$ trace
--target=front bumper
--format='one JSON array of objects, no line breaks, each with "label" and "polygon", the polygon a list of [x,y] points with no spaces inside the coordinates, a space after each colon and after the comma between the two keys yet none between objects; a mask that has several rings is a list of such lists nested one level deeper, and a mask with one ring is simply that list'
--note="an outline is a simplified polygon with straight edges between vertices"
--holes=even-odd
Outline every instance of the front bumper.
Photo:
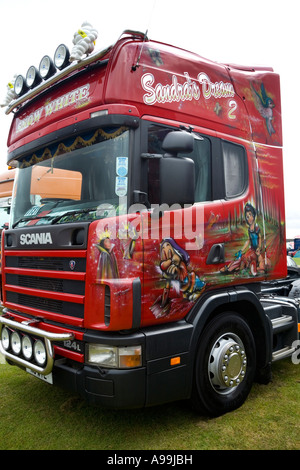
[{"label": "front bumper", "polygon": [[[131,334],[108,333],[91,330],[84,332],[83,343],[96,343],[120,346],[129,346],[141,344],[143,352],[143,362],[142,366],[129,369],[114,369],[106,368],[84,362],[84,355],[81,363],[69,358],[55,355],[54,346],[51,342],[66,341],[73,339],[72,333],[50,333],[34,326],[28,321],[19,322],[5,316],[0,316],[0,336],[3,326],[42,338],[46,345],[48,359],[46,364],[43,368],[5,350],[0,342],[0,350],[9,363],[15,364],[24,369],[29,369],[37,375],[45,376],[51,373],[51,384],[61,387],[79,395],[89,403],[117,409],[136,408],[155,405],[188,398],[190,394],[193,362],[189,350],[190,341],[193,328],[184,321],[158,327],[147,328]],[[174,363],[173,358],[181,358]]]},{"label": "front bumper", "polygon": [[84,365],[77,367],[68,361],[64,363],[59,361],[54,364],[53,372],[53,383],[60,387],[80,395],[84,400],[91,404],[98,405],[108,408],[119,409],[140,408],[145,406],[146,394],[146,372],[145,367],[129,370],[122,370],[102,369],[94,366]]}]

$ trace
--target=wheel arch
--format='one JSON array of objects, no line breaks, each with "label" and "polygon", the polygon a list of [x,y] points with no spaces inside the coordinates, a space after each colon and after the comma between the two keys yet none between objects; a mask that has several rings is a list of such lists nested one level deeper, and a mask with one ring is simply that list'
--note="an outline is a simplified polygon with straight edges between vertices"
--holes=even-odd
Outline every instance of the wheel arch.
[{"label": "wheel arch", "polygon": [[[235,288],[222,291],[208,293],[196,307],[186,320],[194,325],[190,351],[194,362],[198,345],[202,332],[210,321],[217,316],[225,312],[231,311],[242,317],[248,323],[253,335],[256,347],[256,380],[262,383],[267,383],[270,379],[270,371],[272,348],[271,338],[272,338],[271,326],[269,321],[258,298],[255,293],[246,288]],[[193,370],[190,377],[192,382]]]}]

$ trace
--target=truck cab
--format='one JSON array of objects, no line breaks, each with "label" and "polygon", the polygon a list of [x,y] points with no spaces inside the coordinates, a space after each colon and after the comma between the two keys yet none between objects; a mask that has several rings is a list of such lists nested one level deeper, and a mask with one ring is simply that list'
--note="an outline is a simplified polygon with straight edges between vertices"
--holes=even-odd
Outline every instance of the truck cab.
[{"label": "truck cab", "polygon": [[[91,402],[113,407],[140,407],[181,399],[191,399],[196,408],[212,414],[219,414],[236,408],[244,402],[255,379],[264,382],[269,381],[272,361],[293,355],[298,334],[298,307],[295,300],[276,299],[262,290],[263,283],[287,277],[282,158],[282,132],[279,76],[269,67],[248,67],[215,63],[190,52],[151,40],[143,33],[126,31],[113,46],[78,60],[61,60],[52,75],[44,70],[47,59],[41,59],[43,80],[22,90],[22,78],[17,77],[16,97],[7,104],[6,113],[15,112],[9,136],[7,162],[18,168],[14,190],[10,225],[2,239],[4,312],[0,320],[2,338],[1,349],[7,360],[51,383],[69,388]],[[59,46],[64,58],[69,56],[65,47]]]}]

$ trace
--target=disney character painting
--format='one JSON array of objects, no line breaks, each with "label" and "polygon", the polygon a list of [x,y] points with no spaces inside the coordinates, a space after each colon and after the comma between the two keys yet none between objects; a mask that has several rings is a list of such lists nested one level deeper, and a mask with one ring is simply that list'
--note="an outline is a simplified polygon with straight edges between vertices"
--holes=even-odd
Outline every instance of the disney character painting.
[{"label": "disney character painting", "polygon": [[268,95],[265,89],[264,84],[262,84],[259,92],[255,90],[252,84],[251,86],[253,99],[256,107],[260,114],[265,120],[266,125],[269,135],[275,134],[275,130],[272,123],[273,119],[273,109],[275,106],[273,99]]},{"label": "disney character painting", "polygon": [[110,239],[110,235],[107,230],[100,238],[99,243],[95,245],[100,252],[100,255],[98,264],[97,275],[98,279],[115,279],[119,278],[117,262],[116,258],[113,252],[113,245]]},{"label": "disney character painting", "polygon": [[205,288],[205,284],[191,268],[189,265],[190,261],[189,254],[181,247],[177,244],[173,238],[165,238],[160,245],[160,267],[162,278],[166,283],[161,296],[156,301],[151,310],[155,315],[157,317],[168,313],[171,307],[170,302],[170,291],[172,284],[177,283],[184,299],[191,301],[198,299]]},{"label": "disney character painting", "polygon": [[260,228],[256,222],[256,210],[250,203],[246,203],[244,210],[244,214],[245,220],[248,226],[248,238],[241,249],[235,255],[235,260],[221,269],[221,272],[225,274],[231,274],[239,272],[244,269],[249,269],[252,275],[254,276],[265,271],[266,263],[262,253],[262,240]]}]

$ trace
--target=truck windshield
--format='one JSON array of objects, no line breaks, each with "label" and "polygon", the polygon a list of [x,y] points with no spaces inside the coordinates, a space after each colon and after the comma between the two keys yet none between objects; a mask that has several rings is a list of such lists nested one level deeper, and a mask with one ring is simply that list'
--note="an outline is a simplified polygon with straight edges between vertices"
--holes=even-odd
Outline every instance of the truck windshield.
[{"label": "truck windshield", "polygon": [[10,210],[10,206],[1,206],[1,200],[0,203],[0,230],[5,227],[5,225],[9,222]]},{"label": "truck windshield", "polygon": [[129,153],[129,131],[127,127],[105,128],[69,138],[55,144],[44,147],[33,153],[19,160],[14,189],[11,220],[12,227],[20,227],[28,225],[35,225],[61,223],[90,220],[107,217],[113,209],[115,214],[121,211],[120,202],[127,193],[128,163]]}]

